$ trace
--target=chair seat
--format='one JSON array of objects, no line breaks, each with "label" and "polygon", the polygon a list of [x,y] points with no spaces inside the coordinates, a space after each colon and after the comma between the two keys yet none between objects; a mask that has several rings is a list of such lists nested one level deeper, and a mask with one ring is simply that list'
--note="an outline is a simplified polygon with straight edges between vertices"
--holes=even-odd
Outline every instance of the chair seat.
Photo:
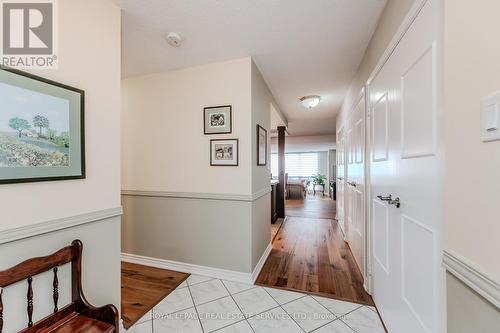
[{"label": "chair seat", "polygon": [[114,332],[114,326],[107,323],[96,320],[85,316],[78,313],[73,313],[52,325],[46,329],[41,332],[47,333],[51,332],[56,333],[110,333]]}]

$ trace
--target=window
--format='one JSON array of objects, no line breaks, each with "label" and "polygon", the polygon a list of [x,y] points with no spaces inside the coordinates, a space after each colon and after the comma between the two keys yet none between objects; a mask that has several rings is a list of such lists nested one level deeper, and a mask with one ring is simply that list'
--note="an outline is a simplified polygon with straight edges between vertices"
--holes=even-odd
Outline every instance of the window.
[{"label": "window", "polygon": [[[322,172],[322,170],[324,174],[324,171],[320,164],[322,160],[321,152],[309,152],[305,153],[289,153],[285,154],[285,172],[288,173],[289,177],[309,177]],[[278,154],[271,154],[271,170],[273,177],[278,177]]]}]

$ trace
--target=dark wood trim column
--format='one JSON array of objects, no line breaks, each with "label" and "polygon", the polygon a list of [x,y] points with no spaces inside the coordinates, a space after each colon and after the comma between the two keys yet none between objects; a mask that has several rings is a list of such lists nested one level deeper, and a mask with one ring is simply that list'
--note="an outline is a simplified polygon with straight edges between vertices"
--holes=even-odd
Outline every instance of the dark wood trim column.
[{"label": "dark wood trim column", "polygon": [[277,214],[279,218],[285,218],[285,133],[286,127],[284,126],[277,127],[278,133],[278,171],[279,181],[277,193],[277,200],[276,204]]}]

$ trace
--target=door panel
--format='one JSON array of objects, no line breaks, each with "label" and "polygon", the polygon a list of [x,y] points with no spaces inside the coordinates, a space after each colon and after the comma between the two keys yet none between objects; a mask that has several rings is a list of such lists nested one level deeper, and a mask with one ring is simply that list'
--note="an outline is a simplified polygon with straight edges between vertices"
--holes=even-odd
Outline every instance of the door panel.
[{"label": "door panel", "polygon": [[[444,320],[443,275],[440,263],[442,248],[443,202],[443,153],[439,146],[441,134],[438,110],[440,63],[438,59],[440,40],[440,0],[428,0],[389,58],[370,84],[369,95],[371,115],[371,158],[370,170],[372,210],[370,220],[372,224],[373,282],[374,299],[385,322],[389,332],[426,333],[444,332]],[[400,200],[400,208],[390,201],[376,198],[389,195]]]},{"label": "door panel", "polygon": [[373,107],[372,114],[373,124],[372,129],[372,146],[373,152],[372,154],[374,162],[387,160],[388,156],[388,140],[389,136],[388,109],[388,94],[386,91],[375,103]]},{"label": "door panel", "polygon": [[402,120],[402,154],[403,158],[430,156],[435,154],[436,144],[436,100],[434,83],[435,53],[435,43],[430,48],[426,50],[411,66],[402,76],[401,80],[402,102],[401,114]]}]

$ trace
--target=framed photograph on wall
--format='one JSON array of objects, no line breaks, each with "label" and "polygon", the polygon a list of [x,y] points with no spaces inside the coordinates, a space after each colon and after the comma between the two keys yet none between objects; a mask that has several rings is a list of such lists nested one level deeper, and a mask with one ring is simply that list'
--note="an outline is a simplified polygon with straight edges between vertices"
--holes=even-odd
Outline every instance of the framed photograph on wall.
[{"label": "framed photograph on wall", "polygon": [[222,106],[206,107],[204,109],[204,135],[215,134],[227,134],[232,133],[232,105],[226,105]]},{"label": "framed photograph on wall", "polygon": [[262,126],[258,125],[257,126],[257,165],[259,166],[263,166],[267,165],[267,130],[265,130]]},{"label": "framed photograph on wall", "polygon": [[84,91],[20,71],[0,66],[0,184],[11,183],[47,181],[85,178],[84,119]]},{"label": "framed photograph on wall", "polygon": [[210,160],[211,158],[210,166],[238,166],[238,139],[211,139],[210,142]]}]

